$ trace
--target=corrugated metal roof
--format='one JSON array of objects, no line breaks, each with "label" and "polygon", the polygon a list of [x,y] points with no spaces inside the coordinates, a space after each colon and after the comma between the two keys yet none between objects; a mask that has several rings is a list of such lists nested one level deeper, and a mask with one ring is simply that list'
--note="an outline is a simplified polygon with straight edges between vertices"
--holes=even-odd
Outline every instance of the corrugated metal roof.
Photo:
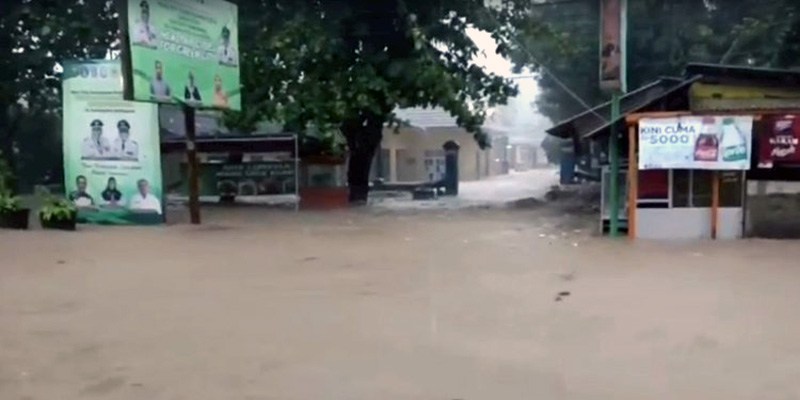
[{"label": "corrugated metal roof", "polygon": [[686,68],[684,76],[691,77],[698,75],[703,75],[703,81],[709,83],[715,80],[727,81],[725,80],[747,81],[756,82],[760,85],[772,85],[786,88],[791,87],[800,87],[800,70],[792,70],[742,66],[698,63],[691,63]]},{"label": "corrugated metal roof", "polygon": [[443,109],[438,107],[430,108],[418,108],[396,109],[395,114],[398,118],[407,122],[412,126],[424,129],[440,127],[457,127],[456,119]]},{"label": "corrugated metal roof", "polygon": [[[572,137],[573,132],[580,138],[590,137],[607,128],[611,125],[610,117],[611,111],[611,102],[607,102],[559,123],[547,130],[547,134],[563,138]],[[695,82],[699,77],[686,80],[680,78],[664,77],[624,95],[621,99],[621,109],[620,118],[616,122],[622,120],[626,114],[638,111],[674,92],[678,89],[683,88]]]}]

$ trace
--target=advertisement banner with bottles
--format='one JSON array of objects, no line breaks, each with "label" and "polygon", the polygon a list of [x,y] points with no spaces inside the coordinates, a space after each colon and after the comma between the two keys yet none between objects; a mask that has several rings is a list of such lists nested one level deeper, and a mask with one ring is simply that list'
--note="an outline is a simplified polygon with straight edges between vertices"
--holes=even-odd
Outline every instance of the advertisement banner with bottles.
[{"label": "advertisement banner with bottles", "polygon": [[751,165],[753,116],[686,116],[672,118],[642,119],[639,123],[639,170],[662,169],[749,170]]}]

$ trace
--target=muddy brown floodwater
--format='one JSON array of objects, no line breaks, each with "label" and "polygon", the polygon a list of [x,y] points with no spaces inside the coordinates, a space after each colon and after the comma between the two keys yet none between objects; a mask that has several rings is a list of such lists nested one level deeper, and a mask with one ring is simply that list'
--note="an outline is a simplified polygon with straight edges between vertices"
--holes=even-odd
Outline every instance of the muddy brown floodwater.
[{"label": "muddy brown floodwater", "polygon": [[37,231],[0,233],[0,400],[77,399],[305,399],[615,399],[796,399],[800,394],[800,263],[800,246],[795,242],[746,241],[686,244],[631,243],[597,238],[540,211],[485,210],[391,214],[349,212],[322,214],[211,209],[204,213],[209,224],[202,228],[178,225],[156,228],[89,227],[76,234]]}]

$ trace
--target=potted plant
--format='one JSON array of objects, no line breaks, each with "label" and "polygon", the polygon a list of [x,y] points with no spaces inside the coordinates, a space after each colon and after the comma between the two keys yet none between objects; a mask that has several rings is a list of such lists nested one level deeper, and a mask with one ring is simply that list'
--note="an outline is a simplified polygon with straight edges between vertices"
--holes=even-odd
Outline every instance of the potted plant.
[{"label": "potted plant", "polygon": [[12,190],[13,184],[13,173],[4,159],[0,156],[0,228],[19,229],[23,230],[28,228],[28,223],[30,210],[22,208],[18,197],[14,195]]},{"label": "potted plant", "polygon": [[24,230],[28,229],[29,216],[30,210],[20,206],[19,198],[7,192],[0,193],[0,228]]},{"label": "potted plant", "polygon": [[66,199],[51,195],[45,191],[43,197],[42,206],[39,212],[39,216],[41,224],[44,229],[51,229],[72,231],[76,230],[78,214],[77,208],[73,203]]}]

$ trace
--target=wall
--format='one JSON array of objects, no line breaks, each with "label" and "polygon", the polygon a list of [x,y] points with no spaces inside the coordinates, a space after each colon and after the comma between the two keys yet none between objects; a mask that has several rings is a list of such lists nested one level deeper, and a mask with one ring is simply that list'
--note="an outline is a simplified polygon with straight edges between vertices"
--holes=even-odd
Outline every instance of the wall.
[{"label": "wall", "polygon": [[747,188],[747,220],[746,231],[748,236],[770,238],[800,238],[800,182],[770,181],[749,181]]},{"label": "wall", "polygon": [[[648,209],[638,208],[637,213],[637,238],[646,239],[669,240],[699,240],[711,238],[711,208],[688,208]],[[718,239],[733,239],[742,237],[742,226],[743,212],[741,208],[719,208]]]},{"label": "wall", "polygon": [[510,168],[516,171],[525,171],[532,168],[536,168],[539,161],[545,158],[544,155],[540,155],[540,147],[530,144],[516,144],[512,146],[509,157]]}]

